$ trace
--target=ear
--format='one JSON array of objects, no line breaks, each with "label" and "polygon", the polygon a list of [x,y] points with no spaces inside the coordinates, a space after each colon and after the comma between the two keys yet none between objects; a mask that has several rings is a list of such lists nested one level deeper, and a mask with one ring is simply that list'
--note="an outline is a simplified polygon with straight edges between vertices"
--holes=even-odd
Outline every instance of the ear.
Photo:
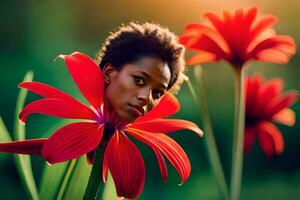
[{"label": "ear", "polygon": [[112,64],[108,63],[103,67],[102,71],[104,75],[104,80],[106,84],[110,84],[110,83],[112,79],[115,75],[116,73],[117,75],[117,70]]}]

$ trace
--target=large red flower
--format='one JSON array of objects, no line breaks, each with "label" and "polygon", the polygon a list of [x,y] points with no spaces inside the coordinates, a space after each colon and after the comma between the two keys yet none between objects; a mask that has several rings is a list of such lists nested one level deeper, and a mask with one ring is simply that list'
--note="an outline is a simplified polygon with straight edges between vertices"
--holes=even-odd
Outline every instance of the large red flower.
[{"label": "large red flower", "polygon": [[[106,180],[107,171],[109,168],[115,183],[118,196],[125,197],[130,199],[135,198],[141,193],[144,185],[145,175],[145,168],[143,159],[137,147],[128,139],[127,133],[151,147],[156,155],[161,173],[164,181],[167,179],[167,170],[163,155],[165,156],[175,168],[181,177],[182,183],[186,181],[190,174],[191,168],[189,160],[183,149],[172,139],[164,134],[183,129],[189,129],[202,136],[202,131],[193,123],[188,121],[177,119],[162,119],[175,113],[179,110],[179,103],[173,95],[166,93],[158,104],[148,113],[134,122],[129,124],[119,119],[114,112],[110,113],[106,110],[103,104],[104,92],[104,83],[102,71],[92,59],[81,53],[76,52],[70,55],[62,55],[61,58],[65,59],[67,67],[80,91],[90,104],[90,106],[85,105],[64,92],[47,85],[37,82],[25,82],[18,85],[22,88],[25,88],[44,97],[43,99],[32,102],[25,107],[21,112],[19,116],[21,121],[25,122],[29,114],[36,113],[44,114],[57,117],[73,119],[82,119],[85,121],[72,123],[65,126],[56,131],[49,139],[38,139],[12,142],[0,144],[0,151],[27,154],[41,154],[43,158],[51,164],[65,161],[77,158],[87,153],[89,162],[92,162],[92,156],[93,152],[103,139],[109,138],[107,146],[105,150],[103,164],[103,179]],[[106,124],[114,129],[113,135],[107,136],[104,130]]]},{"label": "large red flower", "polygon": [[194,50],[199,53],[188,59],[188,64],[195,64],[208,63],[222,60],[226,60],[236,67],[242,67],[247,61],[252,59],[257,60],[282,64],[287,63],[289,59],[295,52],[296,46],[294,40],[290,36],[282,35],[276,35],[275,31],[272,27],[276,22],[276,17],[272,15],[257,16],[258,10],[255,6],[245,11],[241,9],[236,9],[233,14],[228,11],[223,11],[223,17],[211,12],[206,12],[203,17],[211,23],[207,24],[202,24],[192,23],[187,25],[183,34],[179,40],[187,49]]},{"label": "large red flower", "polygon": [[249,152],[256,138],[257,138],[265,154],[269,158],[282,153],[284,148],[284,141],[280,130],[272,122],[277,122],[289,126],[293,126],[295,122],[295,114],[289,107],[297,101],[298,95],[297,91],[282,92],[284,84],[280,78],[275,78],[268,81],[265,81],[262,75],[254,75],[246,78],[246,114],[244,142],[244,149],[246,153]]}]

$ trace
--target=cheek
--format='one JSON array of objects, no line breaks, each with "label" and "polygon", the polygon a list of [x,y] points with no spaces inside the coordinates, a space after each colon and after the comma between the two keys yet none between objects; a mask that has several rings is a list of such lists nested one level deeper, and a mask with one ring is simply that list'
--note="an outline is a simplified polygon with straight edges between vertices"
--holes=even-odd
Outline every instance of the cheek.
[{"label": "cheek", "polygon": [[106,94],[107,92],[107,97],[109,101],[108,101],[114,110],[115,110],[119,107],[120,107],[121,102],[119,96],[123,94],[120,94],[120,91],[118,87],[114,87],[116,86],[113,84],[112,84],[108,86],[107,89]]},{"label": "cheek", "polygon": [[128,87],[128,83],[126,80],[118,78],[120,79],[113,81],[112,81],[110,85],[107,88],[107,95],[110,103],[115,111],[117,111],[124,108],[128,102],[129,92]]}]

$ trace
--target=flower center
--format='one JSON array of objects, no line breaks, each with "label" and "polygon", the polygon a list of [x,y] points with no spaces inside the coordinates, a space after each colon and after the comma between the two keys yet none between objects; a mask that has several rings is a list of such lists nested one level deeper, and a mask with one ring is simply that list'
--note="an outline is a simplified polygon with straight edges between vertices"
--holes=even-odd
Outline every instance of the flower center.
[{"label": "flower center", "polygon": [[105,126],[103,136],[103,140],[107,141],[108,142],[113,135],[115,131],[115,127],[109,123],[106,123]]}]

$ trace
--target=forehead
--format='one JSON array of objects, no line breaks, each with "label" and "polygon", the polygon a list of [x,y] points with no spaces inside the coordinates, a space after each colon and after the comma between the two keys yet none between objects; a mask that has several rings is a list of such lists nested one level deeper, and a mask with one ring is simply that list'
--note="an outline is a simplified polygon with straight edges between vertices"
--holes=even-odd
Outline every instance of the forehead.
[{"label": "forehead", "polygon": [[167,63],[162,61],[161,59],[152,57],[143,57],[138,60],[132,63],[124,65],[122,69],[123,72],[123,70],[129,72],[141,73],[143,74],[152,80],[161,84],[162,84],[167,87],[169,83],[171,78],[171,74],[170,69]]}]

